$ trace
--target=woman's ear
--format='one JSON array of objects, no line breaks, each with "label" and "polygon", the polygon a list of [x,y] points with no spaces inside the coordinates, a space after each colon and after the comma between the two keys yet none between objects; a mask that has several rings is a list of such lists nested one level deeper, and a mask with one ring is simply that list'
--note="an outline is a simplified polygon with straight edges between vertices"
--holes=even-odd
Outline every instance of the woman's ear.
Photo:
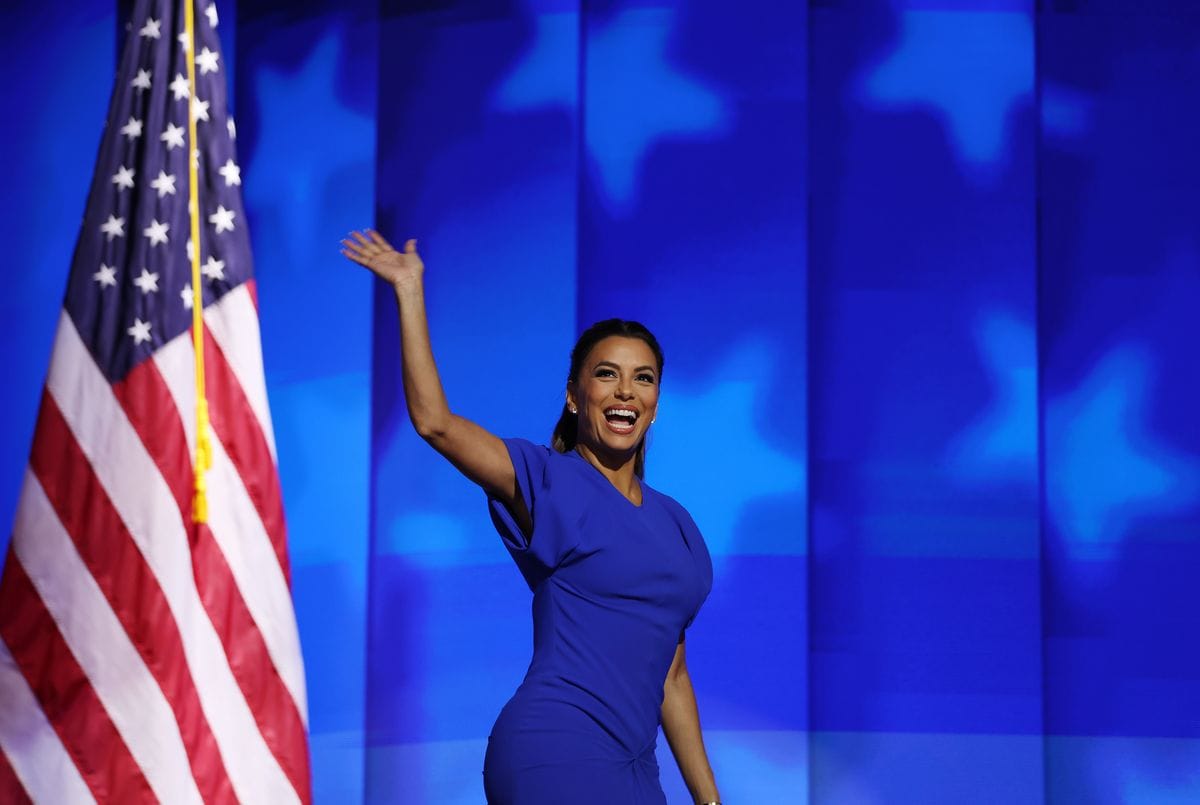
[{"label": "woman's ear", "polygon": [[577,413],[577,405],[575,395],[574,383],[568,383],[566,389],[565,398],[566,406],[571,413]]}]

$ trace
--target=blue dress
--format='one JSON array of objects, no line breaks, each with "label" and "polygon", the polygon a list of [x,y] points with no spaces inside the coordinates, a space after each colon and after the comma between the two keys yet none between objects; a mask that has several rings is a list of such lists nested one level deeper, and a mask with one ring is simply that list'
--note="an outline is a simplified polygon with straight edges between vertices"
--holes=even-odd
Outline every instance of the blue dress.
[{"label": "blue dress", "polygon": [[489,498],[492,521],[533,593],[534,650],[525,679],[499,715],[489,737],[484,766],[485,792],[491,805],[665,805],[655,753],[665,679],[679,640],[711,590],[713,565],[703,539],[688,512],[673,499],[642,484],[643,505],[635,506],[598,470],[575,452],[562,454],[517,438],[505,440],[520,489],[533,521],[533,536],[527,540],[504,505]]}]

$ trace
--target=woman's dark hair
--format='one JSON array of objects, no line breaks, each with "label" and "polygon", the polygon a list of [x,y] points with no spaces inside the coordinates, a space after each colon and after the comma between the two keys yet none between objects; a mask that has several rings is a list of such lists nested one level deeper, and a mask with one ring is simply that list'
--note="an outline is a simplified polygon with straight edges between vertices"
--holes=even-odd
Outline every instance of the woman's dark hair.
[{"label": "woman's dark hair", "polygon": [[[640,339],[649,346],[657,361],[659,383],[661,379],[664,360],[661,348],[656,338],[645,326],[638,322],[614,318],[597,322],[583,332],[571,352],[568,383],[577,383],[583,364],[593,349],[600,341],[613,336]],[[561,454],[575,449],[577,442],[577,414],[572,414],[564,401],[562,413],[553,430],[551,447]],[[644,477],[646,444],[644,436],[637,449],[634,471],[638,478]]]}]

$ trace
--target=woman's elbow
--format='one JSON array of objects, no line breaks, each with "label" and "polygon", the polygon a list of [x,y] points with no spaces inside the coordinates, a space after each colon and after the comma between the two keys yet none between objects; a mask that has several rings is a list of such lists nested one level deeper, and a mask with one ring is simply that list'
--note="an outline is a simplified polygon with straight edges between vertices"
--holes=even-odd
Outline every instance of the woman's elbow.
[{"label": "woman's elbow", "polygon": [[448,428],[448,417],[425,415],[413,412],[409,414],[414,428],[422,439],[431,444],[436,444],[445,438]]}]

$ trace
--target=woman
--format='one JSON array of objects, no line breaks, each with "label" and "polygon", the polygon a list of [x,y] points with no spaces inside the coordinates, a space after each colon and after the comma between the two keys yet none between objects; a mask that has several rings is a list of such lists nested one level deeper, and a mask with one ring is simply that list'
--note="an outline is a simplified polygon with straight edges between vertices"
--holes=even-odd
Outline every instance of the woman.
[{"label": "woman", "polygon": [[693,521],[681,505],[642,482],[646,434],[657,408],[663,354],[653,336],[639,324],[617,320],[602,321],[584,333],[572,353],[564,410],[554,433],[553,450],[518,439],[503,440],[449,410],[431,352],[423,296],[423,264],[411,239],[399,253],[372,229],[343,240],[343,254],[393,285],[399,307],[403,380],[410,419],[419,434],[487,494],[492,520],[533,593],[534,655],[524,681],[501,712],[490,735],[484,768],[485,791],[491,805],[635,805],[665,803],[654,752],[659,722],[695,802],[717,804],[719,797],[703,743],[695,699],[686,666],[684,632],[711,589],[712,561]]}]

